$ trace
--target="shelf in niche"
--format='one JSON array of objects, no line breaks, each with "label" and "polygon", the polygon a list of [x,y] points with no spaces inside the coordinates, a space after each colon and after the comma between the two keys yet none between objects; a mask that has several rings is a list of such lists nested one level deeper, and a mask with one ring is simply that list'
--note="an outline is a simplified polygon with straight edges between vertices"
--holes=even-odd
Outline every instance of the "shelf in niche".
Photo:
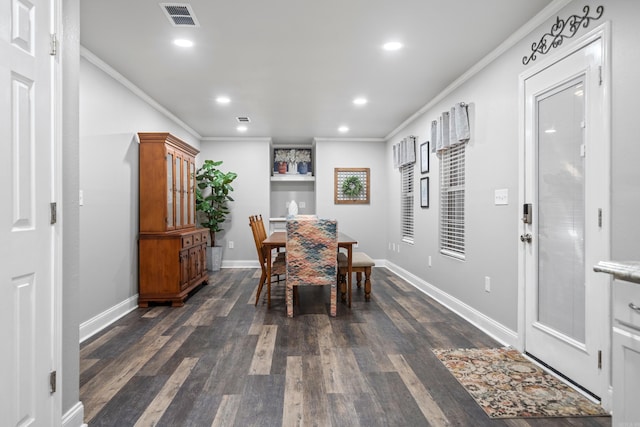
[{"label": "shelf in niche", "polygon": [[271,181],[315,181],[315,176],[308,175],[294,174],[283,174],[279,175],[275,175],[271,176]]}]

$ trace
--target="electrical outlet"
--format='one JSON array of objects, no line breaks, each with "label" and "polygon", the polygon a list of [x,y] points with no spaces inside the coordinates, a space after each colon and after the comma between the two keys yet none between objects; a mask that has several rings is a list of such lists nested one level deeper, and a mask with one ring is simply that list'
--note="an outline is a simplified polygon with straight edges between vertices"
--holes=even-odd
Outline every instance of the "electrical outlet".
[{"label": "electrical outlet", "polygon": [[233,249],[234,247],[234,243],[233,241],[229,241],[228,243],[228,247],[229,249]]},{"label": "electrical outlet", "polygon": [[432,257],[430,256],[428,256],[428,266],[431,267],[432,267]]},{"label": "electrical outlet", "polygon": [[302,208],[306,208],[306,202],[302,201],[299,203],[299,207]]},{"label": "electrical outlet", "polygon": [[491,288],[490,283],[490,278],[489,276],[485,276],[485,292],[490,292]]}]

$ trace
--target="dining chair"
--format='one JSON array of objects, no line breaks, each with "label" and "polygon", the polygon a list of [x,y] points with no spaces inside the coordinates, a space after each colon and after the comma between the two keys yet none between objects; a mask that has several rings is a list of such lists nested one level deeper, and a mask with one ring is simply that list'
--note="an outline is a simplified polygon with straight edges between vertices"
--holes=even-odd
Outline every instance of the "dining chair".
[{"label": "dining chair", "polygon": [[317,285],[331,285],[331,315],[335,315],[337,303],[337,253],[338,249],[337,228],[337,222],[333,220],[305,217],[287,218],[286,227],[286,294],[287,317],[293,317],[294,288],[298,286]]},{"label": "dining chair", "polygon": [[[259,300],[262,289],[267,278],[267,254],[263,242],[266,238],[266,233],[261,215],[251,215],[249,218],[251,228],[261,269],[261,275],[256,294],[255,306],[257,305]],[[276,277],[276,282],[280,282],[284,279],[280,277],[285,275],[285,256],[284,252],[279,252],[272,262],[271,271],[271,275]],[[271,295],[270,281],[267,285],[267,291],[268,295]]]}]

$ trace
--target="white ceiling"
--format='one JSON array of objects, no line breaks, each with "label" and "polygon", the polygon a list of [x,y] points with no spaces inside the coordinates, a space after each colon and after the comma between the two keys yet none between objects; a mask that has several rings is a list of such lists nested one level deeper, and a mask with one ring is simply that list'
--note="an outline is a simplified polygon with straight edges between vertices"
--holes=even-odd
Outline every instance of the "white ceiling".
[{"label": "white ceiling", "polygon": [[[384,138],[548,5],[552,0],[195,0],[188,1],[200,26],[195,28],[173,27],[157,0],[81,0],[81,44],[188,125],[202,137],[272,137],[275,143],[308,143],[313,137]],[[394,52],[383,51],[380,45],[391,40],[403,42],[404,49]],[[248,131],[243,134],[236,132],[236,116],[249,116]],[[174,38],[191,38],[195,44],[192,48],[180,48],[171,44]],[[224,94],[231,98],[229,105],[218,105],[214,98]],[[352,100],[357,96],[365,96],[369,102],[363,106],[354,106]],[[351,130],[343,135],[336,130],[342,124]]]}]

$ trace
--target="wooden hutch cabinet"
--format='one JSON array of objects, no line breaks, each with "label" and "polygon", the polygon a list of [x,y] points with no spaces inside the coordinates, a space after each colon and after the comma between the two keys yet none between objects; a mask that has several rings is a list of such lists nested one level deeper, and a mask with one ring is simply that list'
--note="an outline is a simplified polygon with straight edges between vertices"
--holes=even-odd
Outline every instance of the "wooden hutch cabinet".
[{"label": "wooden hutch cabinet", "polygon": [[169,133],[139,133],[139,271],[139,294],[138,303],[140,307],[147,307],[149,302],[171,302],[172,306],[182,306],[187,295],[197,286],[208,281],[208,273],[206,269],[206,248],[209,230],[195,228],[195,157],[199,151]]}]

